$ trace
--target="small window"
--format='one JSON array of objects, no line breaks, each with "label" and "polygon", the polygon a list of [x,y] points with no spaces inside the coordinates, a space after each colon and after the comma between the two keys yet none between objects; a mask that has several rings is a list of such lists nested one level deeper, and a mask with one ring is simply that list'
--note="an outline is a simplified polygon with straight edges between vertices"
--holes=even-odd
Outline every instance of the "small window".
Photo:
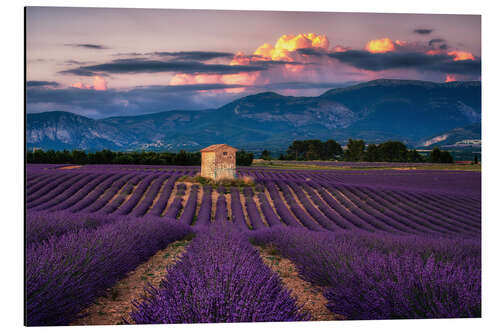
[{"label": "small window", "polygon": [[223,152],[224,157],[226,154],[227,156],[227,152]]}]

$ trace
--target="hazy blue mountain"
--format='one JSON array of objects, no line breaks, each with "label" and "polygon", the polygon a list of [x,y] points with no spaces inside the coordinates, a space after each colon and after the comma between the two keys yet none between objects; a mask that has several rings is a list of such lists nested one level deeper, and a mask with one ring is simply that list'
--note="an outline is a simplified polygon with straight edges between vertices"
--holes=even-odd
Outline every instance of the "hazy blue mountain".
[{"label": "hazy blue mountain", "polygon": [[391,139],[401,140],[411,145],[417,145],[428,139],[455,129],[481,122],[481,82],[469,82],[435,83],[420,81],[392,80],[376,80],[344,88],[332,89],[317,97],[297,97],[285,96],[270,92],[247,96],[236,100],[217,109],[199,111],[177,110],[130,117],[116,117],[94,120],[67,112],[50,112],[27,115],[27,148],[36,147],[47,149],[77,148],[92,150],[107,148],[118,150],[196,150],[213,143],[224,143],[247,149],[269,148],[280,149],[286,148],[294,139],[334,139],[343,143],[350,138],[362,138],[369,142],[379,142]]},{"label": "hazy blue mountain", "polygon": [[464,145],[462,142],[465,140],[481,140],[481,123],[475,123],[470,125],[462,127],[456,128],[436,136],[428,138],[418,145],[423,148],[425,147],[430,148],[434,147],[453,146],[459,147]]},{"label": "hazy blue mountain", "polygon": [[128,148],[130,142],[129,136],[122,133],[116,128],[100,121],[95,120],[68,112],[58,111],[54,111],[27,115],[26,126],[26,139],[28,148],[37,147],[47,149],[72,149],[76,148],[88,150],[102,149],[106,148],[120,150]]}]

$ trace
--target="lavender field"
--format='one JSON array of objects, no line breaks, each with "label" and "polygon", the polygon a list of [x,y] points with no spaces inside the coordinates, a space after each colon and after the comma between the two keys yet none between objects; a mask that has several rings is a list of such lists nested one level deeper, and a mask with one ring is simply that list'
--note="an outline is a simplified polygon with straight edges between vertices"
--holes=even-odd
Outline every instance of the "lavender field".
[{"label": "lavender field", "polygon": [[104,165],[75,166],[39,164],[27,166],[26,193],[26,273],[27,323],[32,326],[69,324],[81,317],[81,313],[128,273],[173,242],[187,240],[186,251],[180,260],[166,270],[159,286],[146,288],[147,297],[132,300],[133,310],[127,313],[128,323],[171,323],[311,320],[311,314],[302,307],[277,274],[264,264],[258,252],[262,248],[271,248],[281,257],[293,262],[301,279],[319,289],[326,300],[328,311],[345,319],[448,318],[481,317],[481,173],[468,171],[374,169],[370,170],[284,170],[262,167],[238,167],[238,177],[251,177],[256,185],[243,188],[210,186],[179,181],[180,176],[195,176],[201,168],[184,166]]}]

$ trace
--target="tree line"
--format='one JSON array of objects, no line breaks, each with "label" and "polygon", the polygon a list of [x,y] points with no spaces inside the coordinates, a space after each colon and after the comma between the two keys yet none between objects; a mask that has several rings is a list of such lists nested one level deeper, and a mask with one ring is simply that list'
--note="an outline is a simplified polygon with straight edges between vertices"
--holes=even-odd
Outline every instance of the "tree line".
[{"label": "tree line", "polygon": [[[326,160],[341,159],[343,155],[343,151],[341,145],[334,140],[328,140],[324,142],[320,140],[295,140],[288,148],[286,154],[281,154],[279,158],[281,160]],[[265,160],[270,160],[271,156],[270,151],[264,150],[260,157]]]},{"label": "tree line", "polygon": [[[402,142],[396,141],[388,141],[378,144],[366,144],[364,140],[357,140],[349,139],[345,150],[334,140],[328,140],[324,142],[320,140],[295,140],[288,148],[286,154],[281,154],[279,160],[332,160],[355,161],[382,162],[421,162],[444,163],[453,163],[453,157],[448,151],[442,151],[436,147],[427,155],[422,155],[414,149],[409,149]],[[261,153],[261,158],[269,160],[271,157],[269,152],[265,150]]]},{"label": "tree line", "polygon": [[[27,152],[26,163],[75,164],[131,164],[154,165],[201,165],[201,152],[188,152],[181,149],[178,153],[166,152],[152,152],[148,151],[134,152],[116,152],[109,150],[105,150],[93,152],[88,152],[80,150],[64,150],[60,151],[50,150],[38,150]],[[236,153],[236,165],[247,166],[252,165],[253,157],[253,153],[242,150]]]}]

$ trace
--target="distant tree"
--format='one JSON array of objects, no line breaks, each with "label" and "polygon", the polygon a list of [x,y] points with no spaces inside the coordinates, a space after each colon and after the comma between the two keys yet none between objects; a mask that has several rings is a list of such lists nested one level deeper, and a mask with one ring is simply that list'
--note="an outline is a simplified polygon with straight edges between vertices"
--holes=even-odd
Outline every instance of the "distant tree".
[{"label": "distant tree", "polygon": [[326,157],[324,153],[324,149],[323,144],[320,140],[308,140],[304,142],[307,146],[307,150],[304,157],[305,160],[313,160],[326,159]]},{"label": "distant tree", "polygon": [[289,155],[291,159],[298,160],[303,160],[308,148],[307,144],[305,141],[295,140],[289,147],[287,151],[288,156]]},{"label": "distant tree", "polygon": [[245,150],[241,150],[236,152],[236,164],[238,165],[245,166],[249,166],[252,164],[253,160],[253,153],[244,151]]},{"label": "distant tree", "polygon": [[429,156],[429,161],[433,163],[440,163],[440,158],[441,152],[439,148],[438,147],[434,147]]},{"label": "distant tree", "polygon": [[178,153],[144,151],[140,152],[113,152],[109,150],[105,150],[94,152],[87,152],[80,150],[74,150],[70,152],[66,150],[62,151],[55,151],[51,150],[47,151],[37,150],[34,152],[27,152],[27,163],[52,163],[97,164],[129,164],[162,165],[171,165],[175,164],[182,165],[200,165],[201,161],[201,152],[187,152],[182,150]]},{"label": "distant tree", "polygon": [[336,159],[342,157],[343,153],[343,151],[341,145],[334,140],[330,139],[325,142],[323,146],[324,146],[324,153],[325,159]]},{"label": "distant tree", "polygon": [[364,160],[371,162],[381,161],[380,160],[380,155],[379,150],[376,144],[369,144],[367,147],[367,148],[366,152],[364,156]]},{"label": "distant tree", "polygon": [[52,163],[46,157],[46,155],[44,151],[42,150],[37,150],[33,152],[33,159],[35,162],[33,163]]},{"label": "distant tree", "polygon": [[112,162],[112,163],[117,164],[132,164],[134,163],[133,159],[131,155],[126,153],[120,153],[116,154]]},{"label": "distant tree", "polygon": [[344,154],[344,159],[347,161],[361,161],[363,157],[365,149],[365,144],[364,140],[357,140],[349,139],[347,146],[347,149]]},{"label": "distant tree", "polygon": [[263,150],[260,156],[261,159],[266,160],[271,160],[271,155],[269,151],[267,150]]},{"label": "distant tree", "polygon": [[163,162],[167,165],[172,165],[174,160],[175,154],[167,152],[163,152],[159,154],[160,161],[161,160],[166,162]]},{"label": "distant tree", "polygon": [[94,153],[87,153],[88,163],[101,164],[108,164],[112,163],[115,157],[116,153],[106,149],[101,151],[97,151]]},{"label": "distant tree", "polygon": [[429,156],[429,161],[433,163],[453,163],[453,157],[450,152],[446,151],[441,151],[438,147],[434,147]]},{"label": "distant tree", "polygon": [[408,152],[408,162],[423,162],[423,158],[422,155],[418,153],[416,149],[414,149]]},{"label": "distant tree", "polygon": [[440,154],[440,163],[453,163],[453,158],[450,152],[446,151],[441,151]]},{"label": "distant tree", "polygon": [[61,163],[71,163],[73,158],[71,153],[70,151],[65,149],[62,153],[62,158],[63,162]]},{"label": "distant tree", "polygon": [[44,159],[48,161],[54,161],[51,163],[58,163],[57,156],[57,155],[54,150],[53,151],[52,149],[45,152],[45,156]]},{"label": "distant tree", "polygon": [[189,156],[187,152],[183,150],[180,150],[179,153],[177,153],[174,159],[174,164],[177,165],[188,165],[190,161],[190,160]]},{"label": "distant tree", "polygon": [[32,151],[27,151],[26,154],[26,162],[29,163],[35,163],[34,159],[34,155]]},{"label": "distant tree", "polygon": [[407,150],[406,146],[402,143],[398,141],[388,141],[383,143],[378,146],[378,151],[380,155],[380,160],[387,162],[407,162]]},{"label": "distant tree", "polygon": [[73,150],[72,153],[72,163],[77,164],[87,164],[87,153],[86,155],[85,151],[77,150]]}]

